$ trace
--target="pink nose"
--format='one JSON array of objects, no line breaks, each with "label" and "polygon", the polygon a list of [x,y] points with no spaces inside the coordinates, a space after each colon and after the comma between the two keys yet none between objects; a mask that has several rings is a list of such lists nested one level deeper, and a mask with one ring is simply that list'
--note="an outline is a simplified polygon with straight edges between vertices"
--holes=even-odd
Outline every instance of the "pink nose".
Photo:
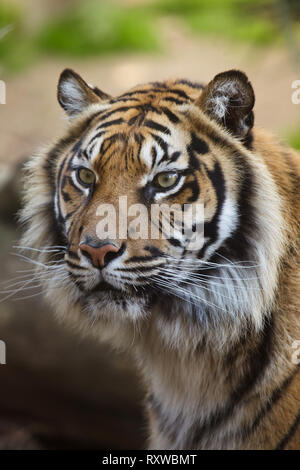
[{"label": "pink nose", "polygon": [[82,252],[87,254],[91,259],[94,266],[97,267],[105,267],[105,266],[111,259],[111,257],[107,257],[106,261],[105,259],[106,255],[114,253],[117,253],[119,250],[115,245],[108,243],[98,247],[94,247],[88,244],[82,244],[81,243],[80,248]]}]

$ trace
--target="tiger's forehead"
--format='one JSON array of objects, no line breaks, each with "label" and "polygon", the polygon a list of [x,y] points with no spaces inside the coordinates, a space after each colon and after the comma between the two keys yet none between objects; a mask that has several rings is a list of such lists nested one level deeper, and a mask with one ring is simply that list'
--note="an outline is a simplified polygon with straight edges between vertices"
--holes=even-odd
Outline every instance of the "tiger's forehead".
[{"label": "tiger's forehead", "polygon": [[138,85],[126,92],[112,99],[111,102],[117,103],[118,102],[126,103],[131,100],[137,103],[142,103],[146,104],[152,102],[154,106],[159,101],[167,103],[174,103],[178,105],[188,102],[195,101],[200,95],[204,88],[204,84],[197,83],[182,79],[174,80],[170,79],[170,80],[159,82],[152,82],[142,85]]},{"label": "tiger's forehead", "polygon": [[177,167],[186,166],[186,160],[184,156],[187,141],[190,137],[185,115],[185,111],[201,93],[201,85],[188,83],[184,81],[172,81],[174,82],[152,83],[138,87],[107,102],[92,120],[91,124],[82,142],[85,156],[96,169],[107,167],[117,164],[120,169],[139,166],[149,170],[158,165],[176,163]]}]

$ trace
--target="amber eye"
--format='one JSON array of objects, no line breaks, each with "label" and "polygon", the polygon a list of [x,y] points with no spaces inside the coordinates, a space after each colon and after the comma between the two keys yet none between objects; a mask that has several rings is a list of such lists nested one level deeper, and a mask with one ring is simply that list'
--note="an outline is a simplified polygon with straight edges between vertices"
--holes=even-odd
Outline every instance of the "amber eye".
[{"label": "amber eye", "polygon": [[165,189],[168,188],[169,188],[175,184],[178,180],[178,174],[173,172],[163,172],[155,176],[154,183],[157,184],[155,185]]},{"label": "amber eye", "polygon": [[91,170],[82,167],[77,170],[77,175],[78,179],[83,185],[90,186],[94,184],[95,182],[95,174]]}]

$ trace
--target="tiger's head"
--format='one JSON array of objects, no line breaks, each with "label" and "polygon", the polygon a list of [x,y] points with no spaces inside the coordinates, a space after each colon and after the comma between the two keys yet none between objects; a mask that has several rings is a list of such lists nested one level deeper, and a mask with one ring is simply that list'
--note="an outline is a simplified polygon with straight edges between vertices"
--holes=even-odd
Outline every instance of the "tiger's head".
[{"label": "tiger's head", "polygon": [[272,268],[258,273],[257,266],[266,264],[276,241],[268,232],[279,212],[271,178],[261,158],[253,153],[252,140],[254,95],[252,87],[244,73],[234,70],[219,74],[206,86],[184,80],[171,80],[138,86],[119,96],[113,97],[88,84],[72,70],[67,69],[61,74],[58,85],[58,100],[69,117],[69,125],[65,135],[57,143],[30,160],[26,182],[24,207],[22,217],[27,226],[23,244],[39,251],[38,262],[48,274],[44,279],[49,297],[57,304],[65,305],[64,310],[77,306],[83,317],[127,318],[133,321],[151,314],[151,308],[157,303],[175,311],[203,322],[216,321],[216,317],[231,318],[237,314],[254,319],[254,323],[262,322],[256,312],[271,299],[270,287],[276,275]]}]

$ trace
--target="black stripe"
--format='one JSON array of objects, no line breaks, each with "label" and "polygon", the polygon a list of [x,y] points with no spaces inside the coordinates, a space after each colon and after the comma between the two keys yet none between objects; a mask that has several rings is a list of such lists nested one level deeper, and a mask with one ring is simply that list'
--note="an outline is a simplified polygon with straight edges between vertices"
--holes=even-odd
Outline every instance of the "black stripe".
[{"label": "black stripe", "polygon": [[[97,139],[104,134],[102,133],[104,132],[100,131],[95,135],[94,135],[92,139],[88,142],[87,147],[89,146]],[[83,151],[86,152],[86,150]],[[88,155],[87,158],[89,158]]]},{"label": "black stripe", "polygon": [[160,250],[157,247],[149,245],[144,247],[144,250],[148,251],[155,257],[165,257],[166,255]]},{"label": "black stripe", "polygon": [[225,134],[223,135],[219,133],[212,127],[208,123],[204,123],[194,115],[190,116],[189,112],[186,110],[185,114],[194,124],[195,128],[199,133],[204,135],[209,138],[214,145],[218,145],[230,151],[230,150],[237,154],[239,148],[235,147],[234,141],[233,143],[228,136],[228,139]]},{"label": "black stripe", "polygon": [[156,146],[152,146],[151,151],[152,162],[151,169],[153,169],[156,163],[157,159],[157,151],[155,147]]},{"label": "black stripe", "polygon": [[113,104],[117,102],[124,102],[133,101],[140,102],[140,99],[133,97],[127,97],[129,98],[122,96],[120,97],[115,99],[111,101],[111,104]]},{"label": "black stripe", "polygon": [[[129,268],[118,268],[114,269],[117,271],[126,272],[145,272],[150,271],[165,265],[165,263],[158,263],[158,264],[151,266],[141,266]],[[152,257],[151,259],[153,259]]]},{"label": "black stripe", "polygon": [[129,119],[128,124],[130,126],[134,125],[139,118],[141,118],[141,114],[139,113],[136,114],[136,115]]},{"label": "black stripe", "polygon": [[174,151],[170,157],[170,162],[174,162],[177,161],[181,154],[181,152],[179,151],[175,151],[175,153]]},{"label": "black stripe", "polygon": [[[114,149],[108,154],[108,151],[111,146],[111,144],[108,149],[105,151],[105,155],[104,154],[101,161],[101,166],[102,170],[104,169],[106,165],[110,162],[110,160],[115,153],[116,153]],[[104,157],[104,155],[105,156],[105,160]]]},{"label": "black stripe", "polygon": [[69,194],[63,190],[61,192],[64,202],[66,202],[66,203],[71,201],[71,198]]},{"label": "black stripe", "polygon": [[190,189],[192,194],[189,197],[186,202],[187,203],[192,203],[198,200],[200,192],[200,188],[196,176],[193,177],[195,178],[191,181],[188,181],[183,184],[183,185],[176,194],[176,196],[186,190]]},{"label": "black stripe", "polygon": [[162,252],[157,248],[149,245],[150,246],[145,246],[144,249],[145,251],[149,251],[151,254],[151,256],[135,256],[125,260],[125,264],[131,262],[148,262],[160,257],[165,257],[165,254]]},{"label": "black stripe", "polygon": [[173,97],[162,97],[162,101],[167,101],[172,102],[178,105],[186,104],[186,102]]},{"label": "black stripe", "polygon": [[[158,88],[140,89],[139,89],[129,92],[128,92],[122,95],[121,98],[125,98],[136,95],[141,94],[159,93],[167,91],[163,88],[156,87]],[[168,92],[171,90],[167,90]]]},{"label": "black stripe", "polygon": [[83,153],[80,149],[77,154],[75,153],[72,154],[71,157],[68,162],[67,166],[65,167],[65,171],[71,170],[75,170],[73,169],[77,168],[73,163],[74,158],[77,156],[80,158],[82,158],[82,155]]},{"label": "black stripe", "polygon": [[170,244],[176,247],[181,247],[182,245],[180,241],[179,240],[172,237],[173,238],[169,238],[168,241]]},{"label": "black stripe", "polygon": [[76,142],[72,148],[72,152],[74,153],[78,153],[80,151],[82,143],[82,139],[80,139],[80,140]]},{"label": "black stripe", "polygon": [[[239,212],[239,224],[235,231],[219,251],[220,254],[232,260],[236,259],[239,261],[251,259],[253,257],[252,248],[249,244],[249,239],[251,239],[253,234],[259,233],[258,232],[257,218],[255,213],[256,209],[252,203],[252,198],[255,192],[254,185],[254,179],[252,170],[246,160],[239,162],[237,157],[235,164],[240,176],[240,190],[238,198],[237,205]],[[231,156],[234,156],[234,151],[232,151]]]},{"label": "black stripe", "polygon": [[[173,439],[175,439],[177,434],[172,431],[176,429],[176,431],[182,427],[182,413],[179,413],[176,417],[174,421],[169,421],[167,416],[162,407],[162,405],[156,397],[152,394],[150,394],[147,399],[148,404],[151,409],[155,414],[158,421],[159,431],[160,429],[161,434],[165,434],[169,436]],[[168,309],[165,310],[168,311]]]},{"label": "black stripe", "polygon": [[119,118],[114,120],[106,122],[105,122],[101,124],[97,127],[97,129],[101,129],[106,128],[111,126],[120,124],[124,122],[124,120],[123,118]]},{"label": "black stripe", "polygon": [[276,450],[283,450],[291,439],[292,439],[300,423],[300,410],[297,416],[289,430],[286,434],[282,439],[278,445],[277,444]]},{"label": "black stripe", "polygon": [[136,110],[141,112],[139,113],[144,115],[146,112],[151,111],[156,114],[161,115],[162,113],[160,109],[156,107],[149,103],[146,103],[138,105],[132,107],[132,109],[136,109]]},{"label": "black stripe", "polygon": [[168,118],[172,123],[178,123],[179,121],[179,119],[169,108],[165,107],[161,107],[161,109]]},{"label": "black stripe", "polygon": [[[110,159],[115,152],[115,150],[111,150],[113,151],[107,156],[108,151],[117,140],[118,139],[123,140],[121,141],[126,141],[126,136],[124,133],[120,132],[112,135],[106,138],[103,142],[99,151],[103,153],[102,158],[100,161],[101,167],[103,168],[107,165],[110,160]],[[104,145],[108,142],[110,143],[107,146],[103,152],[103,149]],[[104,156],[106,156],[106,158],[104,161]]]},{"label": "black stripe", "polygon": [[197,158],[197,154],[203,155],[209,152],[209,148],[206,142],[196,136],[196,134],[192,133],[191,136],[191,141],[189,145],[187,146],[187,150],[189,157],[189,165],[190,167],[195,169],[199,169],[200,165],[199,159]]},{"label": "black stripe", "polygon": [[[140,155],[141,150],[143,142],[144,142],[144,136],[142,134],[138,133],[134,133],[134,138],[138,146],[137,152],[136,150],[137,157],[139,164],[141,164]],[[134,159],[134,153],[132,150],[132,162]]]},{"label": "black stripe", "polygon": [[203,246],[198,255],[201,259],[208,247],[212,244],[218,239],[219,231],[218,232],[219,227],[218,226],[221,213],[225,199],[225,182],[222,170],[220,164],[216,161],[214,169],[210,171],[206,168],[207,173],[211,181],[212,185],[216,192],[216,199],[217,201],[215,214],[210,222],[206,222],[204,226],[204,236],[209,239],[207,243]]},{"label": "black stripe", "polygon": [[188,80],[184,79],[179,79],[181,80],[177,80],[175,83],[179,84],[183,84],[195,89],[200,89],[200,90],[205,88],[204,85],[196,82],[192,82]]},{"label": "black stripe", "polygon": [[240,175],[240,181],[241,181],[239,197],[237,204],[239,208],[239,224],[237,228],[230,238],[223,245],[219,250],[220,254],[233,260],[236,259],[240,261],[247,259],[251,256],[249,242],[251,235],[257,232],[257,223],[255,215],[255,210],[252,204],[252,197],[254,193],[253,182],[253,172],[240,150],[230,138],[219,134],[206,123],[206,125],[194,116],[192,117],[196,130],[201,133],[207,136],[215,146],[217,144],[228,151],[228,157],[232,159],[236,168]]},{"label": "black stripe", "polygon": [[173,88],[175,89],[168,89],[167,92],[173,94],[175,94],[181,97],[181,98],[185,98],[185,99],[190,101],[190,97],[182,90],[181,89],[177,89]]},{"label": "black stripe", "polygon": [[106,100],[110,98],[110,95],[107,94],[98,88],[99,87],[93,86],[92,88],[93,90],[101,99]]},{"label": "black stripe", "polygon": [[295,372],[284,381],[273,393],[267,403],[259,412],[256,416],[251,426],[242,429],[235,433],[238,436],[242,436],[242,440],[249,439],[250,435],[254,432],[260,423],[263,418],[271,411],[274,406],[282,396],[283,392],[287,389],[299,371],[300,367],[298,367]]},{"label": "black stripe", "polygon": [[[104,139],[101,145],[100,152],[100,153],[104,154],[107,153],[111,146],[115,143],[115,139],[110,138],[112,137],[108,137]],[[105,148],[104,150],[104,147],[107,142],[108,142],[108,144]]]},{"label": "black stripe", "polygon": [[[79,157],[81,158],[85,158],[89,163],[90,160],[86,149],[82,149],[84,150],[80,153]],[[92,146],[92,147],[88,150],[92,153],[95,147],[96,143],[95,141]]]},{"label": "black stripe", "polygon": [[89,126],[95,118],[96,118],[104,112],[102,111],[98,111],[96,112],[86,119],[86,121],[82,123],[81,128],[81,132],[85,131]]},{"label": "black stripe", "polygon": [[164,156],[162,157],[158,163],[158,164],[162,161],[166,160],[169,158],[168,153],[168,145],[161,137],[156,135],[156,134],[151,133],[151,135],[156,142],[163,151],[164,152]]},{"label": "black stripe", "polygon": [[152,120],[145,120],[144,125],[145,126],[158,131],[162,132],[162,133],[170,135],[171,134],[170,130],[166,127]]},{"label": "black stripe", "polygon": [[101,120],[105,120],[114,114],[120,112],[125,112],[133,108],[131,107],[133,106],[121,106],[117,108],[109,111],[104,114],[101,116]]},{"label": "black stripe", "polygon": [[80,258],[77,253],[74,252],[69,250],[68,252],[68,256],[71,258],[78,260],[80,259]]},{"label": "black stripe", "polygon": [[144,136],[142,134],[138,133],[134,133],[134,138],[135,142],[139,145],[144,141]]},{"label": "black stripe", "polygon": [[67,221],[76,213],[77,209],[74,210],[69,212],[68,212],[64,219],[65,223]]},{"label": "black stripe", "polygon": [[57,189],[58,193],[57,201],[58,215],[57,219],[58,227],[63,230],[64,230],[64,225],[63,227],[64,221],[64,217],[63,219],[60,201],[60,195],[63,178],[62,175],[63,171],[65,168],[69,158],[71,159],[69,155],[66,155],[63,160],[60,166],[57,177]]},{"label": "black stripe", "polygon": [[66,262],[70,267],[81,270],[86,270],[86,268],[80,265],[77,265],[67,259],[66,258]]},{"label": "black stripe", "polygon": [[57,188],[60,189],[61,187],[62,177],[62,173],[65,166],[67,160],[70,156],[68,155],[64,157],[60,165],[60,166],[57,177]]},{"label": "black stripe", "polygon": [[110,141],[115,142],[119,139],[123,141],[124,142],[128,141],[127,140],[126,134],[123,132],[115,132],[115,133],[106,138],[103,142],[103,143],[108,140],[112,140]]},{"label": "black stripe", "polygon": [[256,349],[251,354],[249,357],[245,358],[244,365],[245,371],[244,376],[239,382],[238,386],[232,393],[228,401],[222,408],[218,407],[215,412],[199,425],[195,429],[191,444],[194,449],[198,444],[204,435],[211,433],[217,428],[231,417],[235,409],[240,403],[255,386],[262,377],[271,359],[271,355],[273,348],[273,342],[274,320],[272,315],[269,321],[266,321],[264,329],[261,335],[261,339]]}]

